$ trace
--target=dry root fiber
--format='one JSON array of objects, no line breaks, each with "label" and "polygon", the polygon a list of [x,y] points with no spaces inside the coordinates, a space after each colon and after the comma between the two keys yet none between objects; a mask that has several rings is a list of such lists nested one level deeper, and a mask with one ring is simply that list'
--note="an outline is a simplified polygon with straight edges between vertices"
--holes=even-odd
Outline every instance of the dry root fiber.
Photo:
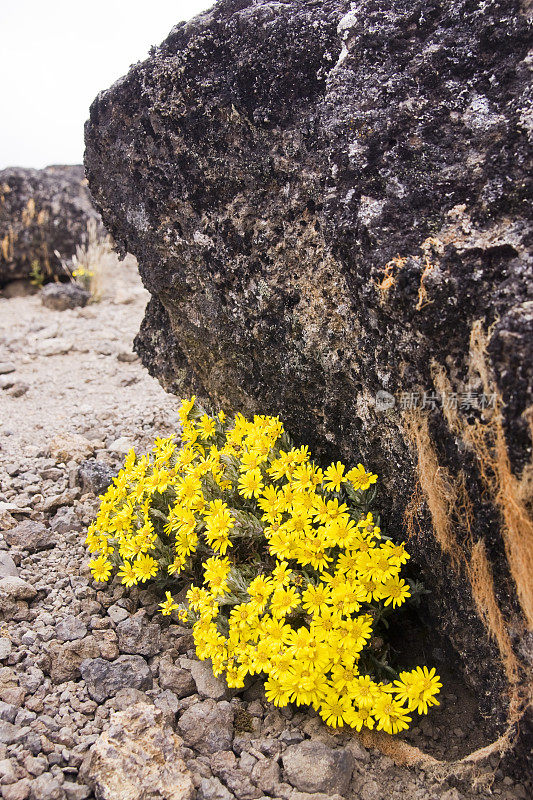
[{"label": "dry root fiber", "polygon": [[[456,567],[461,560],[462,553],[454,534],[452,522],[457,496],[453,480],[446,469],[439,465],[436,452],[431,440],[428,427],[428,418],[419,413],[413,412],[405,416],[404,421],[406,432],[416,450],[418,462],[418,477],[421,489],[430,511],[436,538],[443,552],[449,556]],[[408,512],[411,517],[418,509],[415,501]]]},{"label": "dry root fiber", "polygon": [[[463,568],[470,583],[473,601],[489,636],[496,642],[509,685],[508,729],[498,740],[447,767],[457,771],[474,770],[493,753],[503,754],[513,746],[524,710],[531,701],[531,685],[524,677],[525,666],[518,661],[512,647],[507,622],[497,600],[492,569],[483,540],[475,537],[475,510],[469,495],[465,474],[461,470],[456,478],[440,465],[429,431],[427,416],[416,410],[404,418],[405,432],[416,454],[419,486],[405,512],[408,531],[414,532],[414,522],[424,498],[430,511],[436,540],[456,570]],[[525,626],[533,628],[533,521],[531,513],[533,502],[533,464],[528,465],[519,477],[513,474],[505,436],[502,411],[503,404],[490,369],[487,354],[488,337],[481,322],[477,321],[472,326],[469,357],[470,376],[475,383],[480,383],[486,395],[495,397],[494,407],[483,410],[479,420],[469,424],[453,404],[443,403],[442,410],[450,431],[465,443],[474,456],[483,487],[501,516],[501,531],[510,574],[516,586],[516,594],[523,613]],[[443,398],[453,392],[444,366],[433,363],[432,374],[436,390]],[[459,544],[454,531],[461,528],[463,545]],[[530,427],[533,422],[533,409],[528,409],[527,416]]]},{"label": "dry root fiber", "polygon": [[[457,409],[446,407],[445,412],[449,428],[466,443],[475,455],[481,478],[502,518],[502,532],[509,568],[516,586],[517,595],[529,628],[533,630],[533,519],[531,515],[531,504],[533,500],[533,464],[528,465],[519,478],[513,474],[505,439],[502,414],[502,401],[498,394],[487,363],[486,349],[488,338],[479,320],[472,327],[470,346],[470,372],[479,375],[485,394],[496,396],[495,408],[487,410],[487,418],[469,425],[459,416]],[[443,366],[433,364],[433,375],[436,388],[442,395],[450,390],[450,385]],[[532,419],[532,409],[528,409],[528,419],[531,427]]]},{"label": "dry root fiber", "polygon": [[[466,780],[475,784],[480,778],[480,768],[483,782],[490,782],[493,777],[494,768],[490,768],[490,757],[496,754],[501,758],[512,748],[517,732],[516,724],[519,717],[517,709],[513,708],[510,715],[510,721],[506,730],[498,739],[458,760],[450,762],[439,760],[418,748],[398,738],[391,737],[383,732],[363,730],[356,736],[366,748],[374,747],[392,759],[397,766],[418,767],[430,772],[436,779],[444,781],[451,776]],[[483,767],[489,767],[488,773]]]},{"label": "dry root fiber", "polygon": [[512,649],[504,618],[496,600],[492,570],[486,554],[484,542],[480,540],[473,545],[468,566],[468,573],[472,590],[472,596],[478,612],[490,636],[496,641],[509,683],[513,684],[518,681],[519,670],[517,661]]}]

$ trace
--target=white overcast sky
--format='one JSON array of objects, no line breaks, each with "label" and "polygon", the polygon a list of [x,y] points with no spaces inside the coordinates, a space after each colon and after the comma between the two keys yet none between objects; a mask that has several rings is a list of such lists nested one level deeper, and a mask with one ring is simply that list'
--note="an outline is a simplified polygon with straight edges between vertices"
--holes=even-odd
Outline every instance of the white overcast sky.
[{"label": "white overcast sky", "polygon": [[41,168],[48,165],[81,163],[83,155],[83,128],[90,104],[99,91],[108,87],[126,72],[131,64],[146,57],[151,46],[159,44],[178,21],[190,18],[213,4],[213,0],[75,0],[0,0],[0,167],[17,166]]}]

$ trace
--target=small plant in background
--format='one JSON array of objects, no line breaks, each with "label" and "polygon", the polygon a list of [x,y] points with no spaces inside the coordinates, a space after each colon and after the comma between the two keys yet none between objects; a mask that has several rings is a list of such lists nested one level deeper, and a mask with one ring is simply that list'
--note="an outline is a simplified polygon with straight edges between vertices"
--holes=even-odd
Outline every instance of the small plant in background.
[{"label": "small plant in background", "polygon": [[40,288],[43,286],[45,277],[44,273],[37,259],[31,261],[30,282],[31,284]]},{"label": "small plant in background", "polygon": [[90,291],[91,287],[91,279],[94,278],[94,272],[85,268],[80,264],[77,268],[73,270],[72,275],[86,290]]},{"label": "small plant in background", "polygon": [[62,262],[63,266],[67,273],[91,293],[94,301],[102,297],[107,276],[115,268],[117,259],[113,251],[112,243],[109,236],[101,236],[95,219],[90,219],[87,225],[87,235],[84,243],[76,247],[76,252],[69,263]]},{"label": "small plant in background", "polygon": [[[160,609],[166,617],[175,612],[181,620],[191,622],[198,658],[212,660],[214,674],[225,674],[229,687],[243,687],[247,676],[264,674],[266,697],[278,707],[293,703],[313,706],[328,725],[383,730],[392,734],[408,728],[412,712],[426,714],[442,686],[433,668],[421,667],[396,674],[388,664],[384,636],[391,613],[411,596],[411,586],[399,575],[409,556],[404,547],[385,536],[372,509],[377,478],[360,464],[349,470],[339,460],[323,470],[310,458],[307,446],[294,448],[278,417],[257,416],[250,422],[239,414],[233,419],[207,415],[192,397],[181,404],[182,446],[178,448],[173,437],[156,440],[152,452],[139,458],[130,450],[123,469],[102,499],[100,510],[86,537],[89,550],[96,555],[90,565],[95,580],[106,582],[113,575],[128,587],[151,581],[166,593]],[[188,587],[186,605],[176,602],[172,593]]]}]

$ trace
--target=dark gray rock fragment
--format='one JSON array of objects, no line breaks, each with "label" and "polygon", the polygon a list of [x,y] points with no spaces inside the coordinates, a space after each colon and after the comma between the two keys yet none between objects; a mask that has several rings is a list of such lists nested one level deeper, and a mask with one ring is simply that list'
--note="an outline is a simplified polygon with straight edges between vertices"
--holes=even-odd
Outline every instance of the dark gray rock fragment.
[{"label": "dark gray rock fragment", "polygon": [[32,553],[53,548],[56,542],[54,534],[41,523],[33,520],[25,520],[16,526],[3,532],[4,537],[9,545]]},{"label": "dark gray rock fragment", "polygon": [[90,299],[91,293],[75,283],[50,283],[43,288],[41,292],[41,300],[44,306],[57,311],[61,311],[78,307],[84,307]]},{"label": "dark gray rock fragment", "polygon": [[142,610],[135,615],[120,622],[117,627],[118,645],[120,652],[145,656],[152,656],[157,654],[161,649],[161,629],[159,625],[148,621],[145,614]]},{"label": "dark gray rock fragment", "polygon": [[81,463],[78,472],[78,480],[83,492],[91,492],[97,495],[102,494],[110,485],[116,474],[111,468],[101,461],[90,459]]},{"label": "dark gray rock fragment", "polygon": [[98,703],[104,702],[107,698],[112,697],[122,688],[133,688],[141,690],[152,688],[152,673],[145,659],[140,656],[130,655],[122,655],[114,661],[109,661],[99,658],[85,660],[80,664],[81,677],[85,680],[90,697]]}]

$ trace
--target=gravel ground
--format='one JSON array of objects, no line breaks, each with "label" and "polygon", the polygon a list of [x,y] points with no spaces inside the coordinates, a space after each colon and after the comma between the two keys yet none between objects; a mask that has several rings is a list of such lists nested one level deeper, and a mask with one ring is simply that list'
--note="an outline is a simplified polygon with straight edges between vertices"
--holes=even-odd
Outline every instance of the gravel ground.
[{"label": "gravel ground", "polygon": [[[387,755],[387,736],[368,742],[350,731],[332,732],[309,710],[277,709],[265,701],[258,681],[236,696],[211,675],[209,665],[195,660],[190,632],[157,614],[158,597],[146,590],[125,591],[119,584],[103,589],[90,580],[83,534],[98,505],[97,495],[116,470],[130,445],[145,451],[156,436],[170,432],[175,426],[177,401],[164,393],[131,353],[148,294],[140,286],[134,263],[118,267],[101,302],[61,312],[43,307],[39,295],[0,300],[0,579],[0,790],[4,800],[59,800],[159,798],[171,800],[248,800],[274,798],[285,800],[404,800],[457,800],[474,797],[527,798],[526,788],[503,774],[494,755],[470,778],[441,777],[448,770],[423,760],[419,751],[402,749]],[[470,730],[475,742],[476,721],[460,708],[468,705],[455,686],[445,686],[441,715],[424,721],[409,741],[444,761],[465,753]],[[418,766],[401,766],[406,757],[418,760]]]}]

